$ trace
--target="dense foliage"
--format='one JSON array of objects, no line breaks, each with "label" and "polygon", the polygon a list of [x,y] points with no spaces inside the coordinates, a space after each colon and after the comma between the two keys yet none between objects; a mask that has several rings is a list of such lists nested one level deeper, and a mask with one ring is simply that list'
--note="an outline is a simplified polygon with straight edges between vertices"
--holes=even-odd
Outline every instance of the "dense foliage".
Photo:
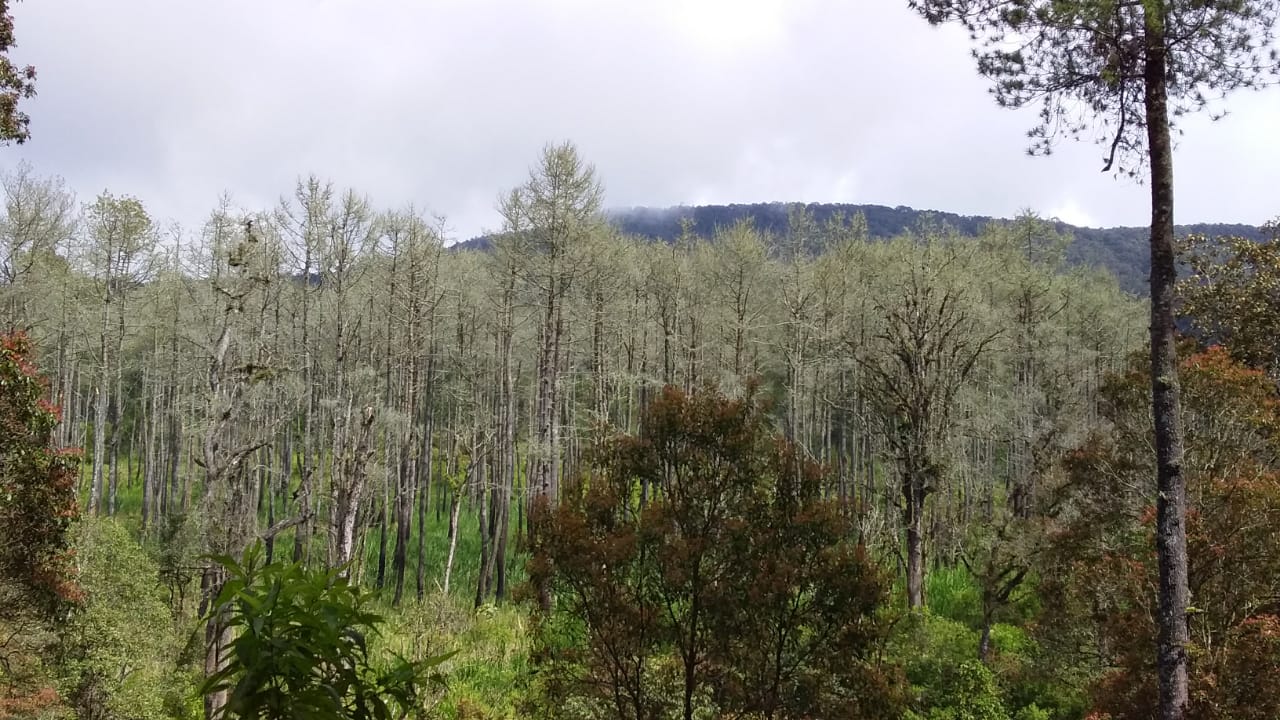
[{"label": "dense foliage", "polygon": [[15,44],[14,23],[9,8],[9,0],[0,0],[0,145],[15,142],[21,144],[29,138],[29,116],[19,108],[20,101],[35,96],[35,67],[15,64],[8,53]]},{"label": "dense foliage", "polygon": [[1182,311],[1207,341],[1224,344],[1232,356],[1248,365],[1265,370],[1273,377],[1280,377],[1280,222],[1273,222],[1263,227],[1265,238],[1257,239],[1235,235],[1218,236],[1190,235],[1182,243],[1182,255],[1191,273],[1181,282]]},{"label": "dense foliage", "polygon": [[384,660],[376,656],[369,641],[383,619],[368,607],[369,596],[337,570],[307,572],[295,563],[262,563],[261,548],[255,545],[239,561],[220,559],[230,573],[210,611],[222,614],[235,633],[224,665],[205,679],[202,694],[227,693],[223,716],[269,720],[304,718],[387,720],[421,713],[425,688],[442,680],[433,670],[447,655],[412,661],[394,656]]},{"label": "dense foliage", "polygon": [[[1220,347],[1189,354],[1182,362],[1188,436],[1189,566],[1192,606],[1189,615],[1193,696],[1190,714],[1197,718],[1265,718],[1280,712],[1273,689],[1280,681],[1280,646],[1274,641],[1280,582],[1280,406],[1276,385],[1262,373],[1239,365]],[[1088,663],[1100,676],[1093,702],[1098,717],[1136,720],[1154,713],[1155,677],[1152,653],[1155,631],[1154,489],[1149,486],[1152,459],[1141,443],[1149,435],[1151,420],[1145,404],[1145,360],[1135,357],[1129,370],[1112,378],[1103,391],[1105,425],[1068,457],[1060,511],[1051,530],[1043,593],[1046,606],[1045,634],[1063,658]]]},{"label": "dense foliage", "polygon": [[0,481],[0,576],[5,584],[8,606],[24,601],[50,611],[61,602],[76,599],[76,589],[70,581],[67,531],[78,510],[74,493],[77,456],[54,447],[51,440],[58,419],[58,410],[48,402],[46,384],[32,363],[30,343],[23,334],[11,334],[0,340],[0,466],[3,470]]},{"label": "dense foliage", "polygon": [[75,493],[76,457],[56,447],[52,438],[59,419],[57,409],[49,403],[46,384],[33,365],[31,345],[26,336],[16,332],[0,338],[0,635],[5,641],[0,646],[0,716],[49,704],[48,679],[40,661],[48,659],[55,621],[83,597],[74,575],[68,530],[77,513]]},{"label": "dense foliage", "polygon": [[196,702],[197,673],[183,660],[184,623],[175,622],[158,579],[160,569],[123,523],[115,520],[86,518],[73,528],[72,539],[77,551],[78,580],[84,596],[82,606],[59,626],[54,665],[58,689],[63,700],[79,717],[104,720],[121,717],[148,720],[195,717],[200,703]]},{"label": "dense foliage", "polygon": [[[1110,276],[1072,265],[1073,238],[1031,214],[964,233],[927,218],[898,236],[873,242],[869,218],[790,206],[783,221],[736,222],[703,231],[686,222],[669,245],[620,233],[599,214],[598,179],[572,146],[549,146],[526,182],[503,200],[508,225],[487,250],[447,249],[440,227],[413,210],[376,211],[368,198],[307,178],[276,209],[244,215],[223,201],[199,233],[164,239],[141,199],[105,194],[79,211],[62,184],[22,167],[4,179],[0,300],[8,325],[31,328],[62,417],[50,413],[24,341],[12,342],[12,401],[3,407],[10,448],[2,480],[19,491],[4,498],[25,543],[48,537],[44,555],[12,554],[10,588],[51,611],[10,646],[25,683],[3,711],[103,717],[275,716],[505,718],[909,717],[914,719],[1077,720],[1092,712],[1135,718],[1151,685],[1152,597],[1132,580],[1152,574],[1148,425],[1139,380],[1143,305]],[[1195,711],[1213,719],[1269,712],[1264,687],[1239,681],[1244,666],[1271,672],[1270,555],[1252,551],[1273,543],[1270,381],[1228,357],[1251,359],[1242,346],[1197,353],[1188,374]],[[1232,258],[1207,250],[1196,256],[1201,280],[1184,286],[1188,323],[1230,343],[1249,334],[1230,324],[1237,289],[1258,304],[1266,295],[1261,251]],[[55,445],[91,447],[81,474]],[[93,517],[72,524],[76,493]],[[246,562],[210,562],[259,545]],[[512,598],[525,578],[532,603]]]},{"label": "dense foliage", "polygon": [[888,606],[888,579],[853,537],[845,506],[821,496],[821,469],[774,433],[762,408],[751,396],[731,401],[709,388],[689,395],[670,387],[645,410],[639,435],[614,437],[600,450],[599,469],[549,515],[537,532],[530,580],[546,575],[556,598],[554,612],[538,620],[538,671],[552,716],[643,720],[713,714],[767,718],[894,718],[900,714],[901,692],[892,666],[885,666],[881,653],[889,628],[882,611]]}]

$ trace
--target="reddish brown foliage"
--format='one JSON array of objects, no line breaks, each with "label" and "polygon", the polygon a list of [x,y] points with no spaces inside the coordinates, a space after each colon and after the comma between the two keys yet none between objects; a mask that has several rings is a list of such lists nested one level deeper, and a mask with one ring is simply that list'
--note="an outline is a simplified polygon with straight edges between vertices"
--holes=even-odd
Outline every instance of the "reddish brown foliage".
[{"label": "reddish brown foliage", "polygon": [[25,336],[17,334],[0,338],[0,632],[6,640],[0,650],[0,717],[29,717],[57,703],[57,698],[41,674],[38,660],[50,638],[47,625],[67,604],[80,601],[81,593],[71,568],[71,554],[66,533],[76,515],[75,488],[76,456],[54,448],[51,441],[58,411],[45,400],[46,388],[30,359],[31,347]]},{"label": "reddish brown foliage", "polygon": [[66,533],[77,512],[75,490],[77,459],[73,453],[58,450],[52,446],[52,434],[57,422],[57,411],[45,399],[47,388],[30,360],[31,346],[24,334],[13,334],[0,339],[0,581],[9,587],[16,585],[27,600],[42,608],[53,608],[62,602],[79,600],[79,591],[72,577],[70,551]]},{"label": "reddish brown foliage", "polygon": [[670,387],[647,409],[639,436],[620,436],[600,450],[597,473],[546,517],[530,570],[533,583],[548,582],[556,591],[557,611],[541,619],[539,660],[552,703],[570,696],[593,703],[607,716],[643,720],[671,713],[690,718],[696,707],[710,703],[724,711],[765,718],[895,718],[901,693],[897,673],[876,661],[887,628],[878,613],[888,600],[888,580],[854,541],[839,507],[818,495],[823,473],[770,430],[764,409],[750,400],[730,400],[710,390],[690,396]]},{"label": "reddish brown foliage", "polygon": [[[1280,599],[1280,400],[1274,383],[1261,372],[1239,365],[1220,347],[1187,356],[1181,367],[1187,440],[1189,580],[1191,591],[1190,633],[1192,717],[1202,720],[1280,718],[1280,643],[1275,636]],[[1069,500],[1054,539],[1046,590],[1046,627],[1052,640],[1105,668],[1095,692],[1095,719],[1134,720],[1154,717],[1156,696],[1154,659],[1157,568],[1154,549],[1153,475],[1149,447],[1140,441],[1150,434],[1150,418],[1144,403],[1148,375],[1139,361],[1127,373],[1112,380],[1105,389],[1105,416],[1111,425],[1109,437],[1095,436],[1067,458]]]},{"label": "reddish brown foliage", "polygon": [[0,0],[0,145],[12,141],[22,144],[29,136],[29,117],[18,109],[20,100],[35,96],[36,69],[32,66],[18,67],[8,58],[8,51],[15,44],[13,19],[9,11],[9,0]]},{"label": "reddish brown foliage", "polygon": [[38,717],[43,713],[60,706],[60,699],[56,691],[51,687],[45,686],[27,694],[17,695],[7,695],[0,688],[0,720]]}]

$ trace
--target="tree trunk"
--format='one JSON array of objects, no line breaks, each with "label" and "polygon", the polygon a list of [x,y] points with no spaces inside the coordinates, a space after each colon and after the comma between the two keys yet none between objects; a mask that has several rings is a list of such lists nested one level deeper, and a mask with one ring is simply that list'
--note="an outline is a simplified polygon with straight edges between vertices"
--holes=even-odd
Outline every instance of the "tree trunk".
[{"label": "tree trunk", "polygon": [[443,582],[443,591],[447,595],[449,591],[457,543],[459,519],[463,487],[453,489],[450,495],[450,508],[448,534],[448,549]]},{"label": "tree trunk", "polygon": [[556,321],[557,306],[554,287],[548,291],[544,315],[539,363],[538,367],[536,413],[533,442],[536,448],[530,481],[536,495],[543,500],[550,501],[554,494],[555,442],[555,423],[557,406],[556,384],[559,367],[558,349],[559,345],[559,328]]},{"label": "tree trunk", "polygon": [[417,559],[415,571],[415,592],[417,600],[422,600],[425,594],[425,581],[426,555],[425,550],[426,522],[430,500],[431,477],[433,473],[433,467],[431,431],[431,422],[429,418],[427,427],[421,474],[422,478],[422,486],[418,494],[417,511],[417,537],[416,541]]},{"label": "tree trunk", "polygon": [[[393,581],[394,586],[393,605],[398,607],[403,597],[407,559],[408,544],[411,538],[412,509],[415,503],[417,445],[415,441],[416,433],[411,432],[409,441],[404,451],[404,457],[399,464],[398,483],[395,508],[396,540],[392,561]],[[416,411],[411,407],[408,417],[414,422]],[[410,387],[414,388],[411,392],[416,393],[416,384],[411,382]]]},{"label": "tree trunk", "polygon": [[500,448],[498,460],[500,466],[496,484],[501,491],[497,493],[495,520],[496,537],[494,551],[494,586],[496,602],[502,602],[506,596],[506,565],[509,524],[509,511],[512,500],[516,473],[516,407],[512,375],[513,325],[509,290],[507,299],[502,342],[502,356],[499,383],[500,391]]},{"label": "tree trunk", "polygon": [[309,357],[306,361],[307,367],[304,376],[307,395],[302,422],[302,445],[301,452],[296,462],[298,466],[299,484],[295,496],[298,502],[298,513],[304,520],[295,530],[292,557],[293,562],[306,564],[310,548],[308,544],[315,521],[311,516],[313,512],[311,501],[315,463],[313,451],[314,391],[312,385],[310,365],[311,361]]},{"label": "tree trunk", "polygon": [[489,524],[490,517],[489,494],[482,486],[477,493],[478,507],[477,513],[480,547],[479,567],[474,607],[478,608],[483,605],[488,595],[492,570],[492,541]]},{"label": "tree trunk", "polygon": [[[205,627],[204,675],[210,677],[224,666],[225,651],[232,639],[231,631],[226,622],[226,613],[224,608],[212,608],[211,603],[219,592],[225,580],[223,569],[215,564],[210,564],[203,570],[201,582],[203,598],[202,614],[208,614],[209,620]],[[204,713],[206,720],[221,720],[227,700],[226,690],[209,693],[204,698]]]},{"label": "tree trunk", "polygon": [[180,472],[182,437],[181,423],[178,406],[181,400],[177,384],[171,384],[167,392],[170,409],[166,416],[166,448],[167,456],[165,466],[166,477],[162,481],[165,485],[164,511],[166,515],[176,515],[181,499]]},{"label": "tree trunk", "polygon": [[109,480],[108,506],[107,515],[112,516],[116,515],[119,480],[119,456],[124,410],[123,377],[123,366],[124,308],[121,307],[120,324],[115,353],[116,360],[115,377],[115,395],[114,410],[112,420],[111,457],[111,466]]},{"label": "tree trunk", "polygon": [[920,481],[910,475],[905,482],[903,514],[906,551],[906,579],[908,608],[913,611],[922,609],[924,605],[924,560],[923,543],[924,493],[919,486]]},{"label": "tree trunk", "polygon": [[506,564],[509,516],[509,509],[511,498],[511,490],[509,484],[512,480],[511,475],[504,471],[498,481],[501,485],[501,489],[495,488],[495,504],[493,518],[495,535],[493,560],[494,582],[494,596],[496,602],[502,602],[506,596]]},{"label": "tree trunk", "polygon": [[108,415],[108,366],[106,337],[107,315],[104,308],[102,334],[99,345],[99,362],[95,401],[92,479],[88,511],[92,513],[100,514],[104,487],[104,467],[106,452],[106,427]]},{"label": "tree trunk", "polygon": [[346,567],[353,558],[356,545],[356,530],[367,477],[367,463],[372,454],[370,443],[374,414],[373,408],[367,405],[363,410],[355,446],[341,462],[340,477],[335,476],[332,491],[333,513],[333,525],[331,529],[335,538],[333,567]]},{"label": "tree trunk", "polygon": [[[141,516],[142,534],[146,535],[150,525],[154,523],[155,506],[158,495],[156,491],[156,481],[159,476],[158,467],[159,454],[157,450],[159,407],[158,399],[160,392],[157,381],[152,377],[152,382],[156,383],[152,388],[149,406],[144,421],[144,442],[143,475],[141,494],[142,501]],[[153,361],[153,366],[158,367],[158,362]]]},{"label": "tree trunk", "polygon": [[991,641],[992,617],[989,613],[984,613],[978,648],[978,657],[979,661],[986,663],[989,657]]},{"label": "tree trunk", "polygon": [[[382,502],[379,511],[379,524],[380,528],[379,547],[375,580],[375,588],[380,591],[385,587],[388,544],[388,527],[391,519],[389,509],[392,500],[391,495],[391,487],[394,479],[398,480],[398,473],[394,467],[389,464],[390,468],[387,472],[384,481]],[[389,453],[390,445],[390,434],[388,431],[385,442]]]},{"label": "tree trunk", "polygon": [[1167,100],[1167,57],[1163,12],[1153,13],[1151,3],[1145,5],[1146,59],[1144,72],[1151,193],[1151,308],[1150,343],[1152,382],[1152,404],[1157,462],[1157,549],[1159,572],[1157,669],[1159,681],[1159,720],[1183,720],[1189,699],[1186,610],[1189,602],[1185,516],[1185,480],[1182,474],[1183,447],[1173,305],[1176,274],[1174,247],[1173,186],[1173,163]]},{"label": "tree trunk", "polygon": [[424,395],[425,422],[422,455],[419,472],[421,484],[417,512],[418,535],[417,540],[417,560],[415,578],[416,597],[420,600],[425,596],[425,543],[427,511],[430,503],[430,494],[434,467],[433,446],[434,424],[434,379],[435,345],[433,340],[430,346],[426,372],[426,389]]}]

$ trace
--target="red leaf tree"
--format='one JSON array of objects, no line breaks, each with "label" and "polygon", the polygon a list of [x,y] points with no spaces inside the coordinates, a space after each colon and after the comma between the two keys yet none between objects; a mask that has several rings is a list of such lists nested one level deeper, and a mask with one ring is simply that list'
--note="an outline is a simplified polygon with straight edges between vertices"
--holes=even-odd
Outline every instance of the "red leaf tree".
[{"label": "red leaf tree", "polygon": [[78,458],[74,452],[55,448],[52,439],[59,411],[47,401],[47,385],[30,360],[32,346],[24,334],[13,334],[0,339],[0,580],[8,593],[20,593],[29,603],[42,609],[56,609],[61,602],[78,600],[78,591],[71,577],[67,530],[78,513],[74,490]]},{"label": "red leaf tree", "polygon": [[50,638],[47,626],[69,605],[77,603],[82,597],[73,574],[67,530],[77,515],[75,483],[78,460],[74,453],[57,449],[51,441],[59,413],[47,400],[47,387],[31,361],[31,344],[23,334],[0,337],[0,631],[8,640],[0,654],[0,717],[31,711],[56,700],[56,696],[40,681],[35,662]]},{"label": "red leaf tree", "polygon": [[555,708],[586,706],[591,717],[645,720],[674,716],[689,719],[713,710],[733,717],[786,718],[889,718],[901,715],[902,687],[896,669],[882,665],[879,657],[888,629],[882,612],[889,599],[889,579],[864,553],[838,503],[821,497],[822,470],[773,432],[765,409],[751,398],[731,399],[709,390],[690,395],[670,387],[646,410],[638,436],[619,436],[602,449],[593,475],[544,515],[530,569],[532,585],[553,589],[554,609],[539,619],[537,660],[547,702],[539,713],[555,717]]},{"label": "red leaf tree", "polygon": [[[1238,364],[1219,346],[1186,357],[1181,366],[1187,446],[1184,468],[1188,482],[1187,525],[1191,606],[1187,615],[1192,693],[1188,716],[1197,720],[1270,720],[1280,716],[1280,513],[1280,400],[1274,383],[1261,372]],[[1135,360],[1128,372],[1112,379],[1103,390],[1107,432],[1091,438],[1068,458],[1063,510],[1053,541],[1043,595],[1046,601],[1044,631],[1063,661],[1080,660],[1097,670],[1093,719],[1144,720],[1154,716],[1157,674],[1149,648],[1155,642],[1158,574],[1154,549],[1155,499],[1145,479],[1151,474],[1150,417],[1146,410],[1147,372],[1144,360]]]}]

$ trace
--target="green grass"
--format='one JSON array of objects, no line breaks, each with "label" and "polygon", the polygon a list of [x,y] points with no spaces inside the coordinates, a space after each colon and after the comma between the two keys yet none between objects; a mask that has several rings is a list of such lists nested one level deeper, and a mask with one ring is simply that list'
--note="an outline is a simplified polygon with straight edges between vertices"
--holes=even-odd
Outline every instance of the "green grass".
[{"label": "green grass", "polygon": [[976,581],[964,567],[934,569],[926,575],[926,586],[925,599],[931,613],[975,628],[979,626],[982,614],[981,591]]},{"label": "green grass", "polygon": [[387,622],[379,639],[379,647],[410,657],[420,658],[450,652],[456,653],[440,667],[447,679],[447,689],[434,700],[444,718],[502,720],[519,717],[518,706],[522,688],[530,675],[528,621],[528,609],[519,605],[483,606],[476,611],[456,596],[447,596],[437,593],[387,613]]},{"label": "green grass", "polygon": [[[417,525],[415,512],[407,555],[405,589],[406,597],[415,597],[418,556],[418,535],[424,531],[423,548],[426,593],[436,593],[442,589],[448,549],[448,507],[439,507],[444,484],[436,481],[432,486],[431,505],[425,517],[425,529]],[[474,508],[465,501],[459,519],[458,539],[451,581],[450,594],[462,600],[473,601],[479,574],[480,545],[479,520]],[[130,483],[126,476],[129,458],[122,454],[117,492],[116,518],[137,536],[141,534],[142,488],[140,478]],[[363,553],[357,566],[362,584],[370,588],[375,586],[381,530],[374,517],[366,526],[364,542],[359,546]],[[520,552],[521,544],[516,523],[519,509],[514,502],[508,513],[509,521],[507,568],[508,591],[513,590],[523,580],[526,555]],[[395,547],[394,524],[388,530],[386,585],[378,594],[389,603],[393,592],[392,559]],[[92,458],[87,456],[81,468],[80,500],[82,509],[88,507],[92,470]],[[294,530],[289,528],[275,539],[276,553],[290,553],[294,542]],[[312,557],[324,558],[326,541],[322,526],[311,550]],[[201,489],[193,476],[192,502],[199,498]],[[381,498],[366,498],[366,509],[373,510]],[[265,503],[260,518],[260,527],[267,527]],[[140,461],[135,458],[133,470],[140,475]],[[198,475],[198,468],[182,470]],[[104,485],[109,484],[109,478],[104,478]]]},{"label": "green grass", "polygon": [[[479,522],[475,509],[464,503],[459,519],[459,531],[449,596],[441,592],[448,549],[448,502],[437,510],[444,484],[437,482],[432,487],[431,506],[425,515],[425,528],[414,524],[407,555],[404,603],[398,607],[390,606],[394,589],[391,564],[395,546],[394,527],[388,530],[386,586],[379,591],[374,588],[380,539],[377,522],[366,525],[358,568],[361,584],[376,591],[379,610],[386,619],[375,646],[415,659],[451,652],[457,653],[440,668],[447,678],[447,688],[433,699],[440,716],[454,720],[503,720],[520,717],[518,706],[529,671],[528,606],[518,603],[486,604],[476,610],[473,606],[479,572]],[[128,483],[125,475],[128,459],[122,456],[116,518],[135,537],[141,536],[142,482]],[[518,508],[513,504],[510,510],[507,568],[509,594],[524,580],[524,559],[516,525]],[[423,546],[426,588],[422,600],[416,598],[417,536],[424,531]],[[82,465],[81,507],[87,507],[92,469],[91,457]],[[294,539],[292,529],[276,537],[277,557],[290,553]],[[312,558],[324,558],[326,537],[320,534],[312,549]],[[158,551],[159,538],[152,534],[143,541]],[[366,499],[371,511],[382,497]],[[193,500],[201,495],[198,483],[192,489]],[[195,482],[199,469],[186,470]],[[267,524],[264,506],[260,526]]]},{"label": "green grass", "polygon": [[[451,580],[450,595],[471,601],[474,597],[480,570],[480,540],[478,515],[464,506],[459,518],[458,538]],[[448,550],[448,515],[446,509],[437,520],[434,512],[429,512],[426,518],[423,546],[427,592],[438,592],[442,590]],[[519,541],[515,525],[516,509],[513,505],[510,512],[511,522],[508,539],[507,576],[509,591],[524,579],[525,555],[516,551]],[[367,529],[361,572],[361,583],[373,588],[376,577],[379,544],[379,528],[375,526]],[[415,593],[415,576],[418,559],[418,533],[423,530],[417,526],[416,519],[407,554],[406,595]],[[387,555],[387,585],[381,593],[389,600],[392,595],[391,561],[395,546],[394,527],[389,529]]]}]

